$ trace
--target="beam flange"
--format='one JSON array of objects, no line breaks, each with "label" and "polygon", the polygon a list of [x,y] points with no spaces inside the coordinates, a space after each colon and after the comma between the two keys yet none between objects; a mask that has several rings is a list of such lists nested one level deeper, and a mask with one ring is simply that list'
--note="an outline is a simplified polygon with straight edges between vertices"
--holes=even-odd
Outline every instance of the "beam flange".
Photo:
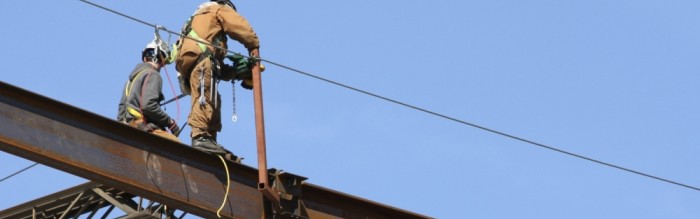
[{"label": "beam flange", "polygon": [[[216,157],[196,150],[186,145],[143,132],[120,123],[71,106],[3,83],[0,87],[0,132],[0,150],[5,151],[102,184],[145,197],[184,211],[206,218],[216,217],[216,212],[223,201],[226,180],[223,166]],[[226,218],[262,218],[264,208],[261,194],[257,189],[256,175],[257,171],[253,168],[232,162],[227,162],[232,171],[230,197],[221,213]]]},{"label": "beam flange", "polygon": [[[238,163],[227,161],[231,174],[229,179],[225,179],[224,169],[218,157],[193,149],[186,145],[143,132],[118,122],[22,89],[0,81],[0,146],[1,150],[131,194],[137,195],[204,218],[214,218],[224,196],[226,181],[230,180],[231,187],[227,201],[221,213],[223,218],[264,218],[272,216],[259,188],[258,171],[251,167]],[[307,183],[301,183],[301,191],[289,190],[287,195],[294,195],[304,209],[301,216],[313,218],[430,218],[425,216]]]}]

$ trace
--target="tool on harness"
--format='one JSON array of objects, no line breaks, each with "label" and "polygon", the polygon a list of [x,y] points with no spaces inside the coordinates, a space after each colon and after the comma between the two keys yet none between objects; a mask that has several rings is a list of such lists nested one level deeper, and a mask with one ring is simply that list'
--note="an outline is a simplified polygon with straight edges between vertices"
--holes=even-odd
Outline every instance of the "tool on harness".
[{"label": "tool on harness", "polygon": [[220,80],[219,79],[220,74],[221,70],[221,66],[219,64],[216,60],[217,59],[212,59],[211,58],[213,67],[212,69],[212,73],[210,81],[210,96],[211,100],[213,103],[213,107],[216,108],[218,107],[218,100],[217,96],[218,96],[217,88],[216,88]]},{"label": "tool on harness", "polygon": [[232,122],[236,123],[238,119],[236,109],[236,96],[235,87],[235,83],[232,79],[232,103],[233,109]]},{"label": "tool on harness", "polygon": [[[199,15],[201,13],[198,9],[185,23],[181,31],[181,35],[188,37],[181,37],[173,46],[170,62],[178,62],[176,67],[185,61],[180,59],[181,54],[183,45],[186,40],[191,40],[195,41],[200,51],[194,64],[195,66],[205,60],[209,59],[212,64],[212,76],[210,80],[210,98],[215,107],[218,105],[216,96],[216,86],[219,81],[219,76],[221,69],[221,64],[213,57],[216,51],[214,47],[210,47],[209,44],[214,45],[221,45],[226,41],[226,37],[224,34],[220,33],[215,36],[211,43],[199,36],[199,35],[192,27],[192,22],[195,16]],[[190,80],[190,69],[178,69],[178,79],[181,91],[186,94],[191,95]],[[203,75],[205,69],[200,67],[199,71],[200,75],[199,82],[200,95],[199,100],[200,104],[205,104],[204,93],[204,80]]]},{"label": "tool on harness", "polygon": [[200,93],[199,102],[202,107],[205,103],[204,94],[204,66],[200,66],[199,72],[200,71],[199,77],[200,81],[199,85]]}]

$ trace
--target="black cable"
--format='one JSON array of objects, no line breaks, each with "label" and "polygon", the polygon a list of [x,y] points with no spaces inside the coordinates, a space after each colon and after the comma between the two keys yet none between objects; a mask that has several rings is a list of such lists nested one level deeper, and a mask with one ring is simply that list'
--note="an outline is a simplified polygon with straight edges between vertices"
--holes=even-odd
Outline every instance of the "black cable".
[{"label": "black cable", "polygon": [[127,18],[138,22],[151,27],[157,28],[160,26],[153,25],[149,23],[138,19],[125,14],[119,12],[102,6],[85,0],[80,0],[83,2],[91,5],[102,9]]},{"label": "black cable", "polygon": [[116,11],[97,4],[91,2],[86,0],[79,0],[83,2],[99,8],[113,13],[129,19],[140,23],[154,28],[157,29],[165,31],[168,33],[176,35],[183,38],[189,39],[195,41],[199,43],[205,44],[221,50],[224,50],[230,53],[237,54],[247,58],[251,58],[250,57],[236,52],[234,52],[223,47],[218,45],[214,45],[208,42],[204,41],[184,35],[181,34],[170,30],[162,26],[157,25],[149,23],[144,21],[130,16]]},{"label": "black cable", "polygon": [[179,95],[178,96],[163,102],[163,103],[160,104],[160,106],[163,106],[170,103],[182,98],[188,95],[183,93]]},{"label": "black cable", "polygon": [[[681,183],[641,172],[606,162],[598,160],[543,144],[512,135],[499,131],[471,123],[452,117],[429,110],[398,101],[347,85],[306,72],[268,60],[260,59],[262,61],[291,71],[329,83],[371,96],[377,98],[403,106],[462,124],[516,140],[568,155],[578,158],[596,163],[613,168],[631,173],[672,184],[698,191],[700,191],[700,188]],[[97,5],[86,0],[79,0],[84,2],[114,13],[136,21],[153,27],[162,29],[166,31],[177,35],[183,37],[221,49],[225,49],[207,42],[203,42],[168,30],[162,27],[150,24],[132,17],[123,14],[101,6]],[[229,52],[234,53],[233,51],[227,50]]]},{"label": "black cable", "polygon": [[405,103],[382,96],[347,85],[321,77],[289,67],[267,61],[271,64],[320,80],[365,94],[377,98],[400,105],[416,110],[456,122],[489,132],[509,138],[527,143],[547,149],[596,163],[643,176],[669,183],[699,191],[699,188],[670,180],[648,174],[630,169],[606,162],[598,160],[581,155],[559,149],[554,147],[539,143],[519,137],[468,122],[442,114]]},{"label": "black cable", "polygon": [[0,179],[0,183],[1,182],[10,178],[16,175],[33,167],[39,164],[37,163],[35,163],[25,168],[14,173],[9,175],[6,177],[2,179]]}]

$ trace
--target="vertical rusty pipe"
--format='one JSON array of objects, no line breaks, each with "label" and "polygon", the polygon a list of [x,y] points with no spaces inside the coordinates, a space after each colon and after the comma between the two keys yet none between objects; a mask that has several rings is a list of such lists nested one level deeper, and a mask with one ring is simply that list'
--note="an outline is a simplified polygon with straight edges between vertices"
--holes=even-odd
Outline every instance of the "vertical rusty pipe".
[{"label": "vertical rusty pipe", "polygon": [[[258,189],[263,190],[268,187],[268,175],[267,171],[266,148],[265,138],[264,117],[263,113],[262,90],[262,85],[260,71],[259,62],[256,62],[253,66],[252,71],[254,102],[255,113],[256,131],[257,150],[258,160],[258,170],[259,174]],[[259,57],[259,53],[258,49],[255,49],[250,52],[251,57]]]},{"label": "vertical rusty pipe", "polygon": [[[259,173],[258,189],[272,204],[274,209],[276,210],[280,209],[280,199],[276,190],[270,187],[269,183],[267,167],[265,135],[262,94],[262,87],[260,67],[260,62],[256,61],[252,68],[252,72],[253,86],[256,127],[257,151],[258,157],[258,175]],[[259,53],[258,49],[255,49],[250,52],[251,57],[259,57]]]}]

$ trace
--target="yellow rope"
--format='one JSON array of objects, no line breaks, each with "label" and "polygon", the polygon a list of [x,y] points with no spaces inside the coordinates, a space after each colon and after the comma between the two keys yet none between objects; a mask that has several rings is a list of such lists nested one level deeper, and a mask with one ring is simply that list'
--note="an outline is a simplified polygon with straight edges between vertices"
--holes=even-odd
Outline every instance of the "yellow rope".
[{"label": "yellow rope", "polygon": [[229,172],[225,159],[220,155],[218,156],[224,165],[226,173],[226,183],[227,181],[226,187],[226,191],[223,202],[220,207],[217,211],[217,215],[220,219],[221,217],[220,212],[224,207],[227,200],[228,192],[229,194],[230,180]]}]

